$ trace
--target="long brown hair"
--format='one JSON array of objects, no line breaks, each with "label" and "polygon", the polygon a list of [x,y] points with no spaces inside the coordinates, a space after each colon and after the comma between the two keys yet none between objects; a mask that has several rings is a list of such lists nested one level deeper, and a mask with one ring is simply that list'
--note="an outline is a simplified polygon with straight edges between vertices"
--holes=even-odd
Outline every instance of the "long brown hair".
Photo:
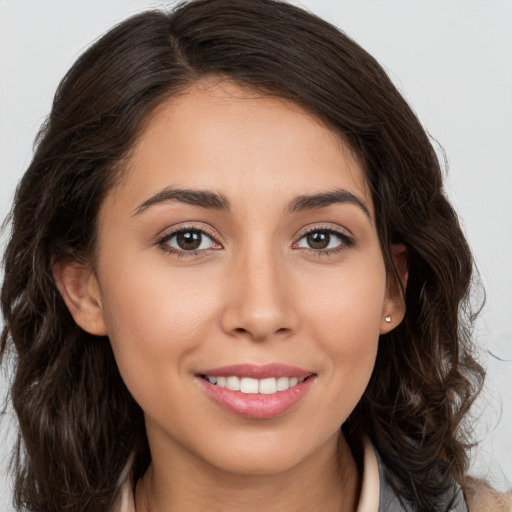
[{"label": "long brown hair", "polygon": [[133,460],[133,481],[141,477],[150,460],[142,412],[126,389],[117,369],[108,338],[93,337],[75,325],[55,285],[51,269],[56,260],[70,258],[86,261],[94,252],[98,208],[119,176],[144,120],[166,98],[177,95],[202,76],[219,76],[298,103],[336,130],[362,162],[373,199],[380,242],[389,273],[394,272],[389,246],[396,241],[406,245],[409,253],[409,279],[405,296],[407,311],[402,324],[380,340],[377,361],[369,386],[343,428],[349,439],[365,432],[394,474],[399,492],[414,511],[440,511],[438,500],[448,476],[462,483],[467,466],[467,441],[463,420],[483,380],[483,371],[473,358],[470,332],[472,317],[468,299],[472,277],[473,260],[455,213],[443,193],[442,173],[435,151],[416,117],[375,59],[332,25],[294,6],[276,0],[197,0],[179,5],[173,12],[149,11],[135,16],[113,28],[80,57],[59,85],[50,115],[38,135],[35,156],[17,188],[11,216],[11,235],[5,255],[1,302],[5,323],[0,346],[2,358],[15,354],[11,399],[18,418],[20,433],[15,459],[15,507],[31,511],[103,511],[110,507],[120,487],[124,469]]}]

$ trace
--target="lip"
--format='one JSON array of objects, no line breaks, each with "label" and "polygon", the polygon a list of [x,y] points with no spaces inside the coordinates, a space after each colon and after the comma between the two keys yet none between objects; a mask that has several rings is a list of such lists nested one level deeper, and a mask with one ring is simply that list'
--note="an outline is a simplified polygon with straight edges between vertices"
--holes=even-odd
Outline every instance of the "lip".
[{"label": "lip", "polygon": [[[277,417],[285,413],[301,401],[316,380],[316,373],[293,366],[278,364],[272,364],[261,366],[242,364],[206,370],[198,373],[196,377],[206,394],[215,402],[225,409],[238,416],[250,419],[269,419]],[[214,385],[204,378],[203,375],[216,376],[227,376],[249,377],[259,379],[274,377],[293,377],[306,379],[304,381],[284,391],[277,392],[270,395],[246,393],[231,390]]]},{"label": "lip", "polygon": [[305,378],[316,373],[313,371],[289,365],[277,363],[263,365],[243,364],[233,365],[210,369],[202,370],[196,373],[199,375],[222,377],[236,376],[240,378],[245,377],[260,379],[275,377]]}]

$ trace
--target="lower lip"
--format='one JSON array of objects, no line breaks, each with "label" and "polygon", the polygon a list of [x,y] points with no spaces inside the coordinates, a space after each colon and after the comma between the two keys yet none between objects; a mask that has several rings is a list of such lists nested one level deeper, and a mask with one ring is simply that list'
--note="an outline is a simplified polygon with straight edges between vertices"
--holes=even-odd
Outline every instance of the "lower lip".
[{"label": "lower lip", "polygon": [[302,382],[292,387],[287,390],[268,395],[262,394],[243,393],[239,391],[234,391],[214,385],[203,378],[199,377],[198,378],[205,391],[213,400],[226,409],[239,416],[252,419],[270,419],[278,416],[286,412],[299,402],[306,394],[315,380],[315,376],[311,376]]}]

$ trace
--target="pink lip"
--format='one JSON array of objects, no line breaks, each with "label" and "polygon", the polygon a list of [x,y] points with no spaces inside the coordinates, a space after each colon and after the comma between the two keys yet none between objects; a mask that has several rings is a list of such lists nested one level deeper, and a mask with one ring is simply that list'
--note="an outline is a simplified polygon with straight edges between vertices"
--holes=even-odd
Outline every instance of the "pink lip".
[{"label": "pink lip", "polygon": [[[241,417],[252,419],[270,419],[278,416],[286,412],[299,402],[306,394],[316,379],[316,375],[312,372],[291,366],[278,364],[271,364],[262,366],[248,365],[237,365],[218,368],[200,372],[197,379],[207,394],[218,404],[229,411]],[[290,377],[305,378],[306,380],[284,391],[277,392],[271,395],[246,393],[226,389],[210,383],[201,375],[217,376],[229,376],[248,377],[260,379],[272,377]]]},{"label": "pink lip", "polygon": [[286,377],[305,378],[313,374],[313,371],[293,366],[277,363],[264,365],[242,364],[226,366],[218,368],[204,370],[196,373],[199,375],[214,376],[219,376],[230,377],[228,376],[248,377],[257,379]]}]

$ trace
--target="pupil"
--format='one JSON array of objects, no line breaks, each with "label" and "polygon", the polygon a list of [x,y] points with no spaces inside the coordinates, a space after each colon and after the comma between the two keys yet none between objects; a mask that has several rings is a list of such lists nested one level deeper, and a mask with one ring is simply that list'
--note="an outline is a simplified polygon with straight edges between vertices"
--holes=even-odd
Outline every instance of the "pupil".
[{"label": "pupil", "polygon": [[184,250],[195,250],[200,246],[201,242],[201,234],[196,231],[185,231],[187,232],[182,232],[177,235],[177,242],[179,247]]},{"label": "pupil", "polygon": [[323,249],[328,247],[330,240],[330,236],[328,232],[324,231],[317,231],[307,235],[307,240],[310,247],[316,249]]}]

